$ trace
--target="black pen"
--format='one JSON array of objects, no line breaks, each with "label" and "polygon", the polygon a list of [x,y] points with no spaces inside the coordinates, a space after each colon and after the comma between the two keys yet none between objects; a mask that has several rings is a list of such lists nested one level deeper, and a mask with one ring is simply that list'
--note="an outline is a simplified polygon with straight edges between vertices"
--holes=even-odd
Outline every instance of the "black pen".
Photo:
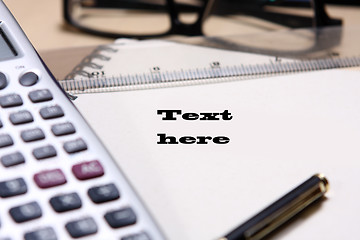
[{"label": "black pen", "polygon": [[241,225],[219,240],[258,240],[263,238],[286,222],[309,205],[324,196],[328,189],[329,185],[327,179],[321,174],[316,174],[275,202],[253,217]]}]

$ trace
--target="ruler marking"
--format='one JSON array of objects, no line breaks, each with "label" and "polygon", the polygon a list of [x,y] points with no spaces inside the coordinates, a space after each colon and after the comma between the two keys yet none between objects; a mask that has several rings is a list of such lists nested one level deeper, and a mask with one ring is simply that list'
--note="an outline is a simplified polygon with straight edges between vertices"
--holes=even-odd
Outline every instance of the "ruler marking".
[{"label": "ruler marking", "polygon": [[60,85],[65,91],[81,93],[81,92],[90,91],[95,92],[104,90],[109,91],[113,88],[120,90],[128,86],[134,86],[151,84],[177,82],[190,82],[203,79],[222,79],[219,81],[225,81],[229,78],[237,77],[240,79],[247,79],[257,77],[255,76],[263,77],[267,75],[271,75],[300,72],[304,72],[321,70],[360,66],[360,57],[352,57],[350,58],[336,58],[313,60],[305,60],[303,61],[297,60],[290,62],[277,62],[268,64],[240,65],[236,65],[217,67],[204,67],[185,70],[185,69],[170,71],[135,74],[120,75],[116,76],[96,78],[88,78],[82,77],[81,79],[73,80],[65,80],[59,81]]}]

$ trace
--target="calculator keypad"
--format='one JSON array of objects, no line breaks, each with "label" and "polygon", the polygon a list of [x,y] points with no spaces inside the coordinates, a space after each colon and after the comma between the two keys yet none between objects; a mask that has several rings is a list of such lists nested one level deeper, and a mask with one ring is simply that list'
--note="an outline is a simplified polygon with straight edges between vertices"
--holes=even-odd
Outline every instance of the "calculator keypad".
[{"label": "calculator keypad", "polygon": [[104,185],[91,188],[88,190],[88,194],[91,200],[95,203],[102,203],[118,199],[120,196],[119,192],[115,185],[113,184],[106,184],[108,185]]},{"label": "calculator keypad", "polygon": [[57,196],[54,197],[50,199],[50,203],[53,209],[57,212],[64,212],[76,209],[81,208],[82,204],[82,202],[78,194],[76,193],[71,193],[69,194],[65,194]]},{"label": "calculator keypad", "polygon": [[9,210],[9,212],[11,216],[15,222],[20,223],[28,221],[39,218],[42,216],[42,211],[38,203],[36,202],[31,202],[20,206],[14,207]]},{"label": "calculator keypad", "polygon": [[13,141],[10,135],[8,134],[0,134],[0,148],[1,148],[13,145]]},{"label": "calculator keypad", "polygon": [[39,79],[38,75],[33,72],[28,72],[26,73],[20,77],[19,81],[21,85],[26,86],[31,86],[35,84],[36,84]]},{"label": "calculator keypad", "polygon": [[149,236],[145,233],[140,233],[138,234],[134,234],[126,236],[120,239],[123,240],[151,240]]},{"label": "calculator keypad", "polygon": [[22,98],[17,94],[10,94],[0,97],[0,106],[4,108],[6,108],[20,106],[23,104]]},{"label": "calculator keypad", "polygon": [[64,123],[62,123],[53,125],[51,128],[52,133],[56,136],[62,136],[72,134],[76,132],[75,128],[72,123],[68,122]]},{"label": "calculator keypad", "polygon": [[56,149],[51,145],[48,145],[40,147],[34,149],[33,152],[34,157],[38,160],[47,159],[45,158],[55,157],[57,154]]},{"label": "calculator keypad", "polygon": [[48,89],[42,89],[40,90],[36,90],[29,93],[29,98],[33,103],[37,103],[42,102],[49,101],[53,99],[53,97],[51,93]]},{"label": "calculator keypad", "polygon": [[109,225],[113,228],[118,228],[123,227],[137,223],[136,222],[136,216],[132,209],[130,208],[124,208],[126,209],[122,209],[114,211],[109,212],[104,215],[106,216],[104,216]]},{"label": "calculator keypad", "polygon": [[29,111],[25,110],[24,110],[10,114],[10,117],[9,117],[12,124],[16,125],[28,123],[33,122],[33,120],[34,120],[32,115]]},{"label": "calculator keypad", "polygon": [[[26,89],[18,93],[10,91],[9,80],[5,74],[0,72],[0,108],[2,112],[0,118],[0,170],[11,171],[14,177],[4,178],[0,175],[0,200],[17,200],[9,203],[7,208],[0,211],[7,211],[9,220],[22,226],[27,226],[24,221],[35,225],[52,215],[53,219],[61,218],[61,227],[56,221],[45,225],[40,223],[37,227],[25,228],[21,233],[21,239],[30,240],[51,240],[79,238],[98,235],[102,232],[119,230],[119,234],[114,234],[116,240],[152,240],[143,229],[136,227],[138,221],[137,209],[127,202],[123,200],[125,195],[114,178],[106,178],[106,167],[102,163],[101,155],[94,155],[91,150],[91,141],[80,131],[81,127],[67,113],[66,109],[56,98],[50,89],[31,87],[39,85],[40,77],[31,71],[21,76],[18,83]],[[6,220],[0,213],[0,228],[4,228],[4,224],[8,224]],[[33,172],[28,172],[27,166],[35,167]],[[72,187],[74,183],[78,186],[85,186],[80,188]],[[92,211],[86,211],[93,204]],[[129,229],[122,233],[121,229]],[[27,200],[21,201],[22,197]],[[44,194],[38,193],[42,190]]]},{"label": "calculator keypad", "polygon": [[63,147],[66,152],[70,154],[82,151],[87,150],[87,145],[83,139],[80,138],[78,139],[66,142]]},{"label": "calculator keypad", "polygon": [[69,233],[73,238],[77,238],[86,236],[94,234],[98,231],[98,228],[96,223],[93,218],[88,217],[88,218],[83,219],[74,221],[72,221],[66,224],[66,228]]},{"label": "calculator keypad", "polygon": [[39,128],[35,128],[33,129],[25,130],[21,132],[21,137],[24,142],[29,142],[39,140],[45,139],[45,136],[43,131]]},{"label": "calculator keypad", "polygon": [[24,163],[25,163],[25,159],[22,153],[20,152],[14,152],[9,154],[8,154],[1,157],[0,160],[4,167],[9,167]]},{"label": "calculator keypad", "polygon": [[99,161],[95,160],[94,161],[84,162],[77,164],[72,167],[72,171],[76,178],[80,180],[85,180],[102,176],[103,174],[104,176],[104,170],[102,166]]},{"label": "calculator keypad", "polygon": [[64,113],[61,107],[57,105],[54,106],[46,107],[45,107],[40,110],[40,114],[43,119],[49,119],[58,118],[64,116]]},{"label": "calculator keypad", "polygon": [[34,175],[34,180],[36,184],[37,184],[39,188],[48,188],[53,187],[64,184],[67,182],[66,178],[62,171],[59,169],[54,169],[52,170],[48,170],[40,172]]},{"label": "calculator keypad", "polygon": [[14,179],[6,181],[0,182],[0,197],[4,198],[11,197],[23,194],[27,192],[27,186],[23,178],[16,178],[18,179]]},{"label": "calculator keypad", "polygon": [[4,73],[0,72],[0,90],[4,89],[7,85],[8,84],[7,79]]},{"label": "calculator keypad", "polygon": [[58,239],[54,230],[50,227],[45,227],[47,228],[40,229],[35,231],[29,232],[24,235],[25,240],[56,240]]}]

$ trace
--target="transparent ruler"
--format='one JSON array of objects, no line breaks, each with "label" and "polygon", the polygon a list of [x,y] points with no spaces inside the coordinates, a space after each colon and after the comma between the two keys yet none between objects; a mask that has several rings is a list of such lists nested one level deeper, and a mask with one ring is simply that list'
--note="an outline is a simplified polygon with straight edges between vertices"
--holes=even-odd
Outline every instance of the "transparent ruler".
[{"label": "transparent ruler", "polygon": [[167,71],[163,72],[155,68],[151,72],[147,72],[136,74],[131,74],[106,77],[98,77],[82,78],[75,80],[64,80],[59,82],[61,86],[65,91],[75,94],[93,92],[118,91],[143,89],[161,87],[166,87],[188,85],[212,83],[226,81],[243,80],[285,74],[340,68],[344,68],[360,66],[360,57],[353,57],[351,58],[341,58],[284,62],[286,63],[263,64],[232,66],[221,67],[221,63],[215,62],[213,67],[206,68],[184,69],[172,71]]},{"label": "transparent ruler", "polygon": [[[78,65],[74,69],[68,76],[66,80],[59,81],[64,90],[74,94],[94,92],[133,90],[150,88],[178,86],[260,78],[276,75],[341,68],[347,68],[360,66],[360,52],[359,45],[353,36],[357,31],[353,29],[347,30],[335,28],[320,31],[298,30],[291,32],[262,35],[262,39],[258,38],[257,44],[252,43],[254,37],[244,38],[187,38],[185,42],[155,40],[141,41],[121,40],[113,44],[97,48]],[[291,43],[288,47],[285,43]]]}]

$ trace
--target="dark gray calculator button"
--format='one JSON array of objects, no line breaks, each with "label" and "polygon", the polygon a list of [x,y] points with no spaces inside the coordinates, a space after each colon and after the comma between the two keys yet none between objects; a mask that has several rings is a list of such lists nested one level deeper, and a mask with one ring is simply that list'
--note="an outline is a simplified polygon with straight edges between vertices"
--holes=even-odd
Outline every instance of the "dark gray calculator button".
[{"label": "dark gray calculator button", "polygon": [[49,101],[53,99],[53,97],[51,93],[48,89],[44,89],[40,90],[36,90],[29,93],[29,97],[32,102],[36,103],[40,102]]},{"label": "dark gray calculator button", "polygon": [[20,95],[16,94],[10,94],[0,97],[0,103],[1,107],[5,108],[10,107],[20,106],[24,103],[23,102],[21,98]]},{"label": "dark gray calculator button", "polygon": [[49,107],[45,107],[40,110],[40,114],[43,119],[49,119],[56,118],[64,116],[64,113],[61,107],[57,105]]},{"label": "dark gray calculator button", "polygon": [[40,218],[42,215],[42,211],[38,203],[36,202],[30,202],[30,203],[15,207],[10,209],[9,212],[11,216],[15,222],[20,223],[32,220],[38,218]]},{"label": "dark gray calculator button", "polygon": [[60,196],[56,196],[50,199],[50,203],[53,208],[56,212],[63,212],[72,210],[76,209],[81,208],[82,204],[81,200],[77,193],[71,193],[69,194],[62,195]]},{"label": "dark gray calculator button", "polygon": [[68,122],[64,123],[58,124],[52,126],[51,129],[51,130],[55,136],[61,136],[75,133],[75,128],[72,123]]},{"label": "dark gray calculator button", "polygon": [[98,228],[95,221],[91,218],[89,218],[91,217],[75,221],[70,222],[65,225],[66,228],[70,235],[74,238],[78,238],[86,236],[97,233],[98,229]]},{"label": "dark gray calculator button", "polygon": [[46,146],[40,147],[33,150],[33,154],[35,158],[39,160],[56,156],[57,154],[56,150],[55,149],[52,145],[48,145]]},{"label": "dark gray calculator button", "polygon": [[5,88],[7,85],[7,79],[4,73],[0,72],[0,90]]},{"label": "dark gray calculator button", "polygon": [[34,128],[36,129],[31,129],[22,131],[21,134],[21,138],[22,138],[24,142],[29,142],[44,139],[45,137],[45,136],[43,132],[40,128]]},{"label": "dark gray calculator button", "polygon": [[5,198],[23,194],[27,192],[27,186],[23,178],[19,178],[15,179],[6,181],[0,182],[0,197]]},{"label": "dark gray calculator button", "polygon": [[118,228],[134,224],[136,223],[136,216],[132,209],[130,208],[125,208],[123,209],[109,212],[104,215],[106,216],[104,216],[109,225],[113,228]]},{"label": "dark gray calculator button", "polygon": [[55,231],[50,227],[46,227],[48,228],[44,228],[31,232],[29,232],[24,235],[24,239],[27,240],[57,240],[57,237]]},{"label": "dark gray calculator button", "polygon": [[91,199],[94,203],[101,203],[117,199],[120,197],[119,191],[118,190],[114,184],[106,184],[108,185],[104,185],[96,187],[91,188],[88,190],[88,194]]},{"label": "dark gray calculator button", "polygon": [[33,117],[29,111],[25,110],[10,114],[10,121],[15,125],[28,123],[33,121]]},{"label": "dark gray calculator button", "polygon": [[5,167],[9,167],[20,164],[25,163],[25,159],[23,155],[19,152],[13,152],[15,153],[8,154],[1,157],[1,162]]},{"label": "dark gray calculator button", "polygon": [[13,141],[10,135],[8,134],[0,134],[0,148],[9,146],[13,145]]},{"label": "dark gray calculator button", "polygon": [[26,86],[31,86],[35,84],[36,84],[39,79],[38,75],[33,72],[30,72],[26,73],[20,77],[19,81],[21,85]]},{"label": "dark gray calculator button", "polygon": [[72,154],[70,153],[74,153],[86,150],[87,149],[87,145],[83,139],[82,141],[82,138],[71,141],[65,142],[63,147],[66,152]]},{"label": "dark gray calculator button", "polygon": [[145,233],[144,232],[142,233],[134,234],[126,236],[120,239],[123,240],[151,240],[149,236]]}]

